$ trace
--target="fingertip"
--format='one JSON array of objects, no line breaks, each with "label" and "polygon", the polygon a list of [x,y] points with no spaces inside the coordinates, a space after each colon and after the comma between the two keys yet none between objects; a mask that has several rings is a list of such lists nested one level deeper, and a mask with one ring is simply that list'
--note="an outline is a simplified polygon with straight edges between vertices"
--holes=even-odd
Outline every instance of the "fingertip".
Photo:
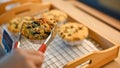
[{"label": "fingertip", "polygon": [[44,57],[44,53],[39,51],[38,50],[39,55],[42,55],[40,56]]},{"label": "fingertip", "polygon": [[37,52],[42,55],[43,55],[43,52],[39,51]]},{"label": "fingertip", "polygon": [[22,51],[21,49],[17,48],[13,49],[12,51],[19,53],[23,52]]}]

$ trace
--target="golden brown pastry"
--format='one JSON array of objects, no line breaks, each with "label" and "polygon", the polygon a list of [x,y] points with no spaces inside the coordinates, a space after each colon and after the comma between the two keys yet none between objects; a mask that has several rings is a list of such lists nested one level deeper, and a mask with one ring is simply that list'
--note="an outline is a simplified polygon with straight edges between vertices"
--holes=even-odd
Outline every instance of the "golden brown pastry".
[{"label": "golden brown pastry", "polygon": [[70,41],[79,41],[85,39],[88,35],[88,28],[85,26],[79,23],[73,22],[70,22],[66,23],[59,27],[58,32],[58,33],[60,36],[61,37],[65,40]]},{"label": "golden brown pastry", "polygon": [[47,38],[50,33],[51,30],[50,27],[44,18],[39,18],[41,19],[33,20],[35,21],[24,22],[22,28],[22,35],[23,35],[29,39],[34,40],[42,40]]},{"label": "golden brown pastry", "polygon": [[25,22],[32,21],[34,19],[31,17],[25,16],[27,17],[23,17],[15,18],[13,19],[9,22],[7,27],[10,32],[17,34],[19,31],[22,23]]},{"label": "golden brown pastry", "polygon": [[54,16],[52,16],[46,17],[48,16],[44,17],[49,25],[50,25],[51,29],[57,24],[56,19],[55,21]]},{"label": "golden brown pastry", "polygon": [[67,14],[59,10],[55,9],[51,10],[47,12],[43,13],[42,17],[47,19],[48,20],[50,25],[53,26],[56,24],[56,23],[65,21],[68,17]]}]

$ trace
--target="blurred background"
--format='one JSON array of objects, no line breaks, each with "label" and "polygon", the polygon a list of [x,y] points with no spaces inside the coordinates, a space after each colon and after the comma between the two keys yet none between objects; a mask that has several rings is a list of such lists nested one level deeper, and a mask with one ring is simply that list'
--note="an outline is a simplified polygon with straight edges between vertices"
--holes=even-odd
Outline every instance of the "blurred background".
[{"label": "blurred background", "polygon": [[100,11],[104,12],[104,13],[109,15],[115,18],[120,20],[120,0],[79,0],[79,1],[84,3]]},{"label": "blurred background", "polygon": [[[104,12],[104,13],[109,15],[119,20],[120,20],[120,0],[77,0],[84,3],[100,11]],[[0,3],[7,1],[10,1],[8,0],[0,0]]]}]

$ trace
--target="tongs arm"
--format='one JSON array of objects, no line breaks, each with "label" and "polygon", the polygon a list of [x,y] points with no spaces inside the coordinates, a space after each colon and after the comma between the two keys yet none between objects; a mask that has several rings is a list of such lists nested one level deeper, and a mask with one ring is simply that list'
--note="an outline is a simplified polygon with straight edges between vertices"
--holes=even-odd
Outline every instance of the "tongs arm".
[{"label": "tongs arm", "polygon": [[14,48],[19,48],[20,46],[21,35],[21,31],[22,29],[23,23],[21,23],[20,28],[20,30],[18,34],[18,39],[15,43],[13,47]]},{"label": "tongs arm", "polygon": [[43,44],[42,44],[38,50],[39,51],[43,52],[44,54],[45,52],[47,47],[54,38],[55,37],[57,32],[56,33],[57,29],[57,25],[55,25],[55,26],[52,30],[50,34]]},{"label": "tongs arm", "polygon": [[47,47],[46,44],[43,43],[38,50],[39,51],[43,53],[45,53]]}]

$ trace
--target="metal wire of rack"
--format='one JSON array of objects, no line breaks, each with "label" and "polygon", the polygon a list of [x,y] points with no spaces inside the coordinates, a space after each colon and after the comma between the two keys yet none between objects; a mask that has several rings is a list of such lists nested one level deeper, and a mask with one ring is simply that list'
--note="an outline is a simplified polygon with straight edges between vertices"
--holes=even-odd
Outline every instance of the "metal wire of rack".
[{"label": "metal wire of rack", "polygon": [[[48,47],[47,50],[45,54],[45,58],[44,62],[42,66],[42,68],[62,68],[66,63],[71,61],[75,59],[91,52],[100,50],[103,48],[98,47],[99,45],[97,42],[89,38],[82,41],[79,45],[73,46],[71,46],[67,44],[57,35],[55,38]],[[21,46],[20,48],[26,49],[30,49],[37,50],[40,46],[40,44],[34,43],[27,39],[23,37],[22,36],[21,42]],[[88,64],[86,63],[85,63],[81,65],[76,68],[81,68],[84,64]],[[0,54],[3,54],[3,51],[0,51]],[[13,36],[12,38],[14,38]]]},{"label": "metal wire of rack", "polygon": [[[91,52],[95,51],[102,50],[102,49],[96,41],[90,38],[88,38],[82,41],[79,45],[73,46],[71,46],[67,44],[57,35],[55,38],[48,47],[46,52],[45,54],[45,58],[44,62],[42,66],[42,68],[62,68],[66,63],[71,61],[75,59]],[[40,44],[32,42],[29,40],[23,37],[22,36],[21,43],[21,48],[25,49],[29,49],[38,50],[38,49],[40,46]],[[9,32],[7,29],[8,32],[14,40],[15,40],[15,37],[12,37],[14,36],[10,34],[12,33],[9,33]],[[6,29],[6,27],[2,27],[2,28],[0,28],[2,32],[2,30],[3,28]],[[83,64],[78,67],[78,68],[82,67],[84,64]],[[3,54],[3,51],[0,51],[0,54]],[[39,40],[38,42],[40,42]]]},{"label": "metal wire of rack", "polygon": [[[51,43],[48,47],[46,52],[45,54],[45,58],[44,62],[42,66],[42,68],[62,68],[66,63],[71,61],[77,58],[89,53],[94,51],[98,51],[99,49],[95,46],[97,45],[98,47],[98,44],[94,44],[90,41],[92,40],[87,39],[83,40],[80,44],[81,45],[71,46],[67,45],[61,38],[58,37],[60,36],[56,36],[56,37]],[[38,49],[40,45],[38,44],[33,44],[29,41],[25,40],[27,39],[22,39],[21,42],[21,48],[28,49],[32,49],[36,50]],[[82,65],[78,67],[79,68],[82,66]]]}]

